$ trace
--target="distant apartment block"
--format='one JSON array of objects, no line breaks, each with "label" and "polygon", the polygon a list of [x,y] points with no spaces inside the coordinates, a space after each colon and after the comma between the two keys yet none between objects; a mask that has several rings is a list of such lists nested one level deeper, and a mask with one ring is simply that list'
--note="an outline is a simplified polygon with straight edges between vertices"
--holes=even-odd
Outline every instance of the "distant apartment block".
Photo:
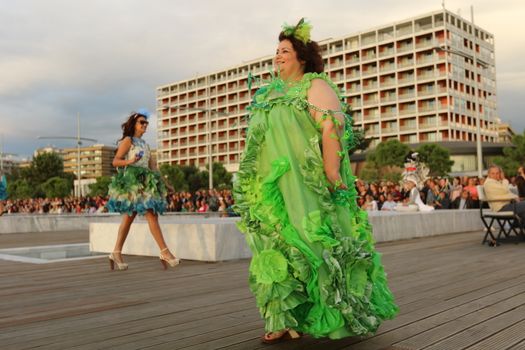
[{"label": "distant apartment block", "polygon": [[[476,140],[477,110],[481,121],[481,138],[484,143],[498,142],[495,58],[493,35],[461,17],[446,10],[445,9],[320,43],[326,65],[325,70],[343,93],[353,112],[354,125],[363,128],[373,147],[383,141],[394,139],[411,144],[430,142],[442,142],[450,145],[452,141],[472,142]],[[249,71],[257,78],[267,79],[272,68],[272,56],[267,56],[226,69],[191,79],[157,87],[158,144],[158,163],[204,166],[208,160],[208,147],[214,161],[223,163],[229,171],[236,171],[244,145],[245,114],[257,84],[249,92],[247,80]],[[435,49],[440,46],[459,52],[462,56]],[[474,66],[474,54],[479,64]]]},{"label": "distant apartment block", "polygon": [[[84,179],[95,179],[101,176],[112,176],[115,172],[115,168],[111,165],[115,154],[116,147],[103,145],[104,144],[96,144],[94,145],[80,148],[80,167],[81,177]],[[64,162],[64,171],[69,173],[78,174],[78,155],[77,148],[66,148],[62,150],[62,155]]]}]

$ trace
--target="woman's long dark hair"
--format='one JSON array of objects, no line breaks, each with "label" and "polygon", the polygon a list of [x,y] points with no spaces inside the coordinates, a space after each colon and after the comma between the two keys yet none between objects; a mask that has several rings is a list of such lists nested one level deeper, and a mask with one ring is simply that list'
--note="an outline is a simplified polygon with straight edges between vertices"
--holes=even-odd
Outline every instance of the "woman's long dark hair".
[{"label": "woman's long dark hair", "polygon": [[129,137],[133,137],[134,135],[135,130],[135,126],[139,117],[143,117],[147,120],[147,116],[144,115],[136,112],[132,112],[128,118],[126,122],[124,122],[121,126],[123,133],[122,137],[118,141],[117,143],[123,140],[124,138]]},{"label": "woman's long dark hair", "polygon": [[282,31],[279,35],[279,42],[286,40],[290,41],[297,55],[297,60],[305,62],[304,73],[322,73],[324,70],[324,64],[323,59],[320,53],[320,49],[318,44],[314,41],[310,41],[306,44],[293,36],[284,34]]}]

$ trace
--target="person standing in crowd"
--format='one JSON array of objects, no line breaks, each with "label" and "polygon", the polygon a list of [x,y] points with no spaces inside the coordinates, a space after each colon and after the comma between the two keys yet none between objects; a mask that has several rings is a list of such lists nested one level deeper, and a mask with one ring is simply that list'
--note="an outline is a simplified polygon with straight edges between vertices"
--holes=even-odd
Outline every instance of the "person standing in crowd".
[{"label": "person standing in crowd", "polygon": [[169,266],[174,267],[179,264],[179,259],[175,258],[166,245],[158,220],[158,214],[162,214],[166,207],[166,188],[159,173],[151,170],[154,166],[150,153],[150,148],[142,138],[147,129],[149,112],[143,110],[131,113],[126,122],[122,124],[123,135],[119,141],[119,145],[113,160],[113,167],[121,168],[113,178],[108,191],[110,199],[107,204],[109,212],[118,212],[122,214],[122,220],[113,252],[109,255],[110,267],[113,271],[115,265],[118,270],[126,270],[129,266],[123,262],[121,252],[131,226],[137,214],[144,215],[147,220],[152,235],[160,249],[159,259],[165,269]]},{"label": "person standing in crowd", "polygon": [[458,198],[460,197],[463,190],[463,186],[461,185],[461,181],[460,177],[454,177],[453,180],[450,193],[450,200],[453,202]]},{"label": "person standing in crowd", "polygon": [[[265,323],[264,343],[272,343],[301,336],[300,331],[317,338],[328,337],[333,339],[374,333],[382,321],[394,317],[398,311],[388,286],[379,255],[374,249],[371,231],[366,212],[357,207],[355,190],[348,155],[348,142],[352,135],[351,125],[344,113],[347,109],[337,88],[323,72],[323,63],[318,44],[310,39],[310,25],[302,20],[295,26],[286,26],[280,34],[274,62],[277,72],[269,83],[257,91],[249,108],[250,114],[245,146],[234,186],[236,209],[242,217],[239,225],[253,254],[251,262],[249,283]],[[339,276],[354,276],[351,280]]]}]

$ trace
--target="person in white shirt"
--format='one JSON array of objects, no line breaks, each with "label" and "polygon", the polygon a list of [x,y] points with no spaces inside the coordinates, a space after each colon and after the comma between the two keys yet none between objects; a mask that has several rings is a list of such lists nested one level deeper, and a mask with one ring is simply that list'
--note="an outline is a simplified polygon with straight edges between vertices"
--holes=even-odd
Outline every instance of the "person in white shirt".
[{"label": "person in white shirt", "polygon": [[488,168],[488,175],[483,187],[490,206],[491,210],[498,212],[499,211],[515,211],[516,213],[521,219],[522,224],[525,223],[525,202],[520,202],[512,203],[520,199],[518,196],[510,191],[509,182],[505,179],[500,167],[493,165]]},{"label": "person in white shirt", "polygon": [[378,211],[378,207],[377,203],[373,198],[371,195],[366,195],[366,200],[364,204],[363,205],[363,209],[365,209],[367,211]]},{"label": "person in white shirt", "polygon": [[383,204],[381,210],[384,211],[392,211],[396,209],[397,203],[393,200],[393,196],[392,193],[388,193],[386,198],[387,198],[385,202]]}]

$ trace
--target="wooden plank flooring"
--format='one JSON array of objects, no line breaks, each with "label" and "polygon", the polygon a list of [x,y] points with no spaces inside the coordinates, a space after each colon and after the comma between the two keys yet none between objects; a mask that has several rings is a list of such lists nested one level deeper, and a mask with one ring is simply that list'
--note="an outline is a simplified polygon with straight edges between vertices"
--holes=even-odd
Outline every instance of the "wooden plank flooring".
[{"label": "wooden plank flooring", "polygon": [[[259,349],[290,349],[414,350],[418,349],[489,350],[525,349],[525,244],[506,244],[493,248],[481,245],[482,234],[478,232],[378,244],[390,283],[401,311],[396,319],[385,322],[374,336],[360,338],[356,337],[339,340],[304,338],[297,341],[268,346],[260,343],[259,338],[263,332],[263,325],[247,285],[248,260],[218,263],[184,262],[176,269],[163,271],[159,262],[153,258],[126,256],[130,270],[112,273],[105,258],[37,265],[0,260],[0,349],[183,349],[187,350],[206,349],[254,350]],[[0,248],[53,244],[87,242],[87,231],[0,235]]]}]

